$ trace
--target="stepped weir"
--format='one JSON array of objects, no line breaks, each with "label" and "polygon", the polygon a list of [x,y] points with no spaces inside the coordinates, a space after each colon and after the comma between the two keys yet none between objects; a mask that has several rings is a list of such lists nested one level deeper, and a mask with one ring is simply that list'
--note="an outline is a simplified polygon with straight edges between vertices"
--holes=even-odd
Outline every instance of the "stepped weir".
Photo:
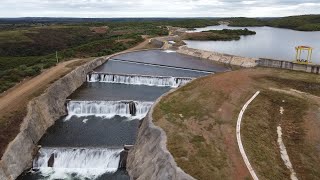
[{"label": "stepped weir", "polygon": [[[128,152],[134,146],[125,144],[135,144],[139,125],[148,113],[157,98],[170,89],[180,87],[198,77],[213,73],[210,69],[210,65],[202,64],[202,61],[196,60],[189,64],[183,57],[180,63],[187,66],[182,67],[143,62],[139,62],[131,60],[122,60],[118,58],[109,59],[106,63],[95,69],[86,75],[86,81],[81,88],[84,89],[80,95],[87,93],[84,97],[74,98],[70,96],[66,104],[67,116],[60,118],[56,124],[51,127],[43,137],[39,144],[41,146],[33,162],[33,171],[29,173],[32,179],[94,179],[99,180],[111,178],[112,179],[131,179],[126,171]],[[206,67],[202,70],[200,69],[186,68],[186,67],[193,67],[197,68],[202,67]],[[96,89],[103,86],[107,88],[96,90]],[[152,98],[144,98],[144,96],[152,96]],[[148,51],[143,51],[140,53],[148,53]],[[169,53],[174,56],[177,53]],[[196,62],[202,65],[197,66]],[[115,65],[113,61],[118,61]],[[159,61],[164,60],[161,57]]]},{"label": "stepped weir", "polygon": [[70,116],[74,115],[79,116],[87,116],[92,115],[110,117],[117,116],[115,115],[126,117],[143,117],[146,115],[153,103],[153,102],[128,101],[127,101],[69,101],[67,105],[68,115]]},{"label": "stepped weir", "polygon": [[140,75],[130,74],[118,74],[98,73],[94,73],[94,72],[87,75],[87,82],[95,82],[116,83],[122,84],[137,85],[158,86],[162,87],[167,86],[175,88],[185,84],[192,80],[194,78],[184,77],[180,77],[160,76]]}]

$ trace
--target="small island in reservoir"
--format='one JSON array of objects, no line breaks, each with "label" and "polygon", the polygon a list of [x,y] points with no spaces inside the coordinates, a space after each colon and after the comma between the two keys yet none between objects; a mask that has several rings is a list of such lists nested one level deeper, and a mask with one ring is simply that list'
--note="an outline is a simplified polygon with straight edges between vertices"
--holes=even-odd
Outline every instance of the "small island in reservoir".
[{"label": "small island in reservoir", "polygon": [[230,29],[216,30],[212,30],[200,32],[185,33],[182,37],[183,40],[196,40],[205,41],[209,40],[214,41],[224,41],[239,40],[240,38],[240,36],[255,35],[257,33],[254,31],[249,30],[246,28],[244,29]]}]

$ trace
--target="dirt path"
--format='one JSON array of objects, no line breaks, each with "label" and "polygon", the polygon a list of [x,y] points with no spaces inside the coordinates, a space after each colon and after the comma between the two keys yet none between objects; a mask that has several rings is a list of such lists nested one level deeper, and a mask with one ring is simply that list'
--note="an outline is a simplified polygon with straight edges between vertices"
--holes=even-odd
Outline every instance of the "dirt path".
[{"label": "dirt path", "polygon": [[72,68],[67,65],[70,65],[76,62],[82,61],[84,60],[75,59],[77,60],[73,60],[61,63],[54,67],[46,70],[39,75],[35,77],[28,80],[26,80],[18,85],[10,89],[6,92],[2,94],[1,93],[0,102],[0,114],[7,113],[4,110],[13,108],[19,105],[31,96],[36,92],[45,87],[53,81],[59,78],[67,72],[71,70]]},{"label": "dirt path", "polygon": [[147,36],[143,36],[143,37],[145,40],[141,43],[134,47],[127,50],[125,51],[131,51],[144,49],[155,48],[159,48],[161,47],[156,47],[150,44],[149,43],[152,38],[150,38]]}]

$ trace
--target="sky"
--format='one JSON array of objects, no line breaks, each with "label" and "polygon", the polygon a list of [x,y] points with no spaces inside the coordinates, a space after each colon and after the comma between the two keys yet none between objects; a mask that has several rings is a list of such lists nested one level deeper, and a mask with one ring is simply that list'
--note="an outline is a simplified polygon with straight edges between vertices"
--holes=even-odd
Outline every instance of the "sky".
[{"label": "sky", "polygon": [[311,14],[320,14],[320,0],[0,0],[0,17],[73,17],[96,18],[129,17],[240,17],[278,17],[294,15]]}]

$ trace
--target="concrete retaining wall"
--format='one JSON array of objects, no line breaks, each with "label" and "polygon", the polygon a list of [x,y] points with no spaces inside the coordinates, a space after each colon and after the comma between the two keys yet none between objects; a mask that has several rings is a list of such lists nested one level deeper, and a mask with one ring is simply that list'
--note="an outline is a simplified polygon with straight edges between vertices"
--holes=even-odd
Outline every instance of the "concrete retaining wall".
[{"label": "concrete retaining wall", "polygon": [[306,64],[298,64],[293,62],[277,60],[267,59],[263,59],[261,58],[258,62],[258,66],[263,67],[267,67],[276,68],[293,70],[297,71],[301,71],[311,73],[320,74],[320,65]]},{"label": "concrete retaining wall", "polygon": [[257,61],[259,60],[254,58],[249,58],[231,55],[208,51],[196,49],[189,48],[186,46],[182,46],[176,51],[179,53],[184,54],[209,60],[214,61],[221,63],[238,66],[242,67],[246,67],[246,68],[250,67],[254,67],[258,65]]},{"label": "concrete retaining wall", "polygon": [[152,121],[153,121],[152,116],[155,106],[160,102],[161,98],[168,94],[168,93],[159,98],[153,106],[146,117],[144,119],[140,127],[138,135],[136,142],[134,146],[129,152],[127,163],[127,169],[131,178],[133,179],[142,180],[150,179],[155,180],[193,180],[194,178],[187,174],[182,170],[178,167],[173,157],[167,149],[166,145],[167,137],[165,133],[161,128],[154,125]]},{"label": "concrete retaining wall", "polygon": [[180,46],[177,52],[179,53],[188,55],[218,62],[226,64],[234,65],[248,68],[249,67],[253,67],[257,66],[264,67],[277,68],[293,70],[298,71],[304,71],[304,72],[320,74],[320,65],[308,64],[300,64],[288,61],[278,60],[259,58],[261,59],[249,58],[243,57],[225,54],[214,52],[195,49],[189,48],[186,46]]},{"label": "concrete retaining wall", "polygon": [[86,74],[102,64],[106,61],[106,58],[98,58],[77,68],[51,85],[42,95],[30,101],[28,105],[28,112],[21,125],[20,132],[8,146],[0,161],[0,180],[8,180],[15,179],[26,169],[31,168],[33,156],[37,150],[37,143],[49,127],[60,117],[66,114],[65,104],[66,98],[86,81]]}]

